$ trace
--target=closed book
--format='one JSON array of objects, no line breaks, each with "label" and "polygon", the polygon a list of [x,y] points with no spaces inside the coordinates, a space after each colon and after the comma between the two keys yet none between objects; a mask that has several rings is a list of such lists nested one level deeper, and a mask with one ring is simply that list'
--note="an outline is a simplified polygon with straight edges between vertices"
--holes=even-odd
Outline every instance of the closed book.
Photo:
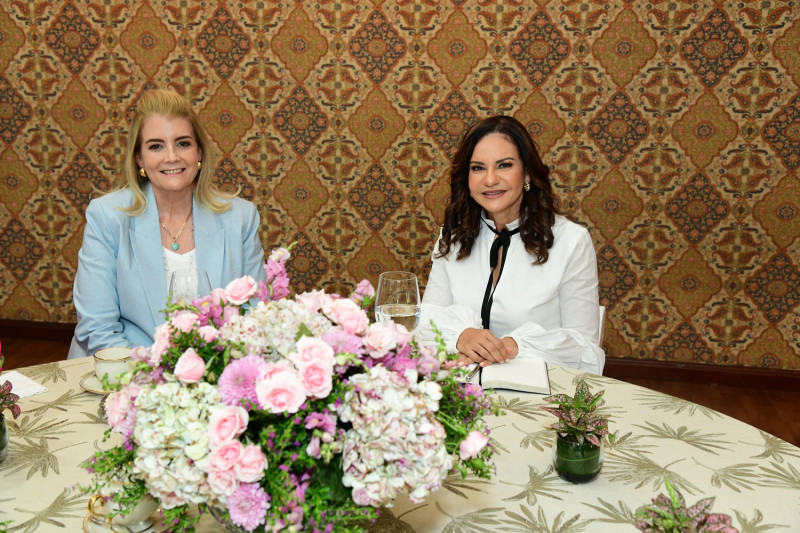
[{"label": "closed book", "polygon": [[502,389],[546,395],[551,395],[551,390],[547,365],[545,359],[531,358],[515,358],[507,363],[490,365],[482,368],[478,374],[478,382],[485,389]]}]

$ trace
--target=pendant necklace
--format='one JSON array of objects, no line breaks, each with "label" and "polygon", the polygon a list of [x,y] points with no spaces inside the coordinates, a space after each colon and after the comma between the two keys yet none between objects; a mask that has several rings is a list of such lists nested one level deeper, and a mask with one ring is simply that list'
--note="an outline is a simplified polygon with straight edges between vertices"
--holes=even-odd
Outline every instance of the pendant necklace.
[{"label": "pendant necklace", "polygon": [[185,227],[192,213],[192,209],[191,208],[184,222],[178,231],[174,236],[159,217],[159,221],[161,226],[168,234],[173,242],[169,245],[172,250],[177,252],[179,250],[180,246],[177,241]]}]

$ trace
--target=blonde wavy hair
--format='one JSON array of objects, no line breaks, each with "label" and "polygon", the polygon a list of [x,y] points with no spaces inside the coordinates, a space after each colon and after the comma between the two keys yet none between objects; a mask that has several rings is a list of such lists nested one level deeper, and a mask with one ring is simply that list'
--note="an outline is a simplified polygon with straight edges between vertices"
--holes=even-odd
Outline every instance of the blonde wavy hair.
[{"label": "blonde wavy hair", "polygon": [[123,167],[114,190],[130,189],[134,197],[131,205],[121,210],[132,217],[141,214],[146,206],[146,199],[141,189],[150,179],[139,174],[139,166],[135,160],[141,149],[141,132],[144,121],[152,115],[160,115],[185,118],[191,123],[194,135],[202,154],[202,166],[198,173],[194,195],[198,203],[217,213],[225,211],[230,207],[229,199],[237,195],[223,192],[216,188],[212,182],[214,170],[216,169],[216,160],[209,136],[201,124],[191,105],[185,98],[175,91],[158,89],[146,91],[139,99],[129,130]]}]

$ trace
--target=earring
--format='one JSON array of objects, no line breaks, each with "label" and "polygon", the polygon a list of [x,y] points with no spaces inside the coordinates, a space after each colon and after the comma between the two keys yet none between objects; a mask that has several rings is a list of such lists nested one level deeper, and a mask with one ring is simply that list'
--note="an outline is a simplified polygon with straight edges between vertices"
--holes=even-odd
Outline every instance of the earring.
[{"label": "earring", "polygon": [[198,169],[199,171],[202,167],[202,161],[198,161],[197,167],[198,165]]},{"label": "earring", "polygon": [[142,177],[146,177],[146,173],[143,167],[140,167],[139,171],[139,175]]},{"label": "earring", "polygon": [[530,181],[526,181],[523,186],[523,190],[526,192],[530,191],[531,188]]}]

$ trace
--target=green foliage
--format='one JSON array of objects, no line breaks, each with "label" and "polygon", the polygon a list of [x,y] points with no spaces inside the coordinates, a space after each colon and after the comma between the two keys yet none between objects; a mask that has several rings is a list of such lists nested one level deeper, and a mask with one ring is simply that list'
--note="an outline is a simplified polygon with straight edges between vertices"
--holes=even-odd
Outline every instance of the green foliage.
[{"label": "green foliage", "polygon": [[641,506],[635,514],[635,526],[641,531],[648,533],[708,533],[712,532],[729,533],[739,533],[732,525],[730,516],[719,513],[709,513],[714,501],[714,497],[702,499],[692,506],[687,508],[683,495],[672,486],[666,477],[664,481],[669,495],[660,494],[652,500],[652,504]]}]

